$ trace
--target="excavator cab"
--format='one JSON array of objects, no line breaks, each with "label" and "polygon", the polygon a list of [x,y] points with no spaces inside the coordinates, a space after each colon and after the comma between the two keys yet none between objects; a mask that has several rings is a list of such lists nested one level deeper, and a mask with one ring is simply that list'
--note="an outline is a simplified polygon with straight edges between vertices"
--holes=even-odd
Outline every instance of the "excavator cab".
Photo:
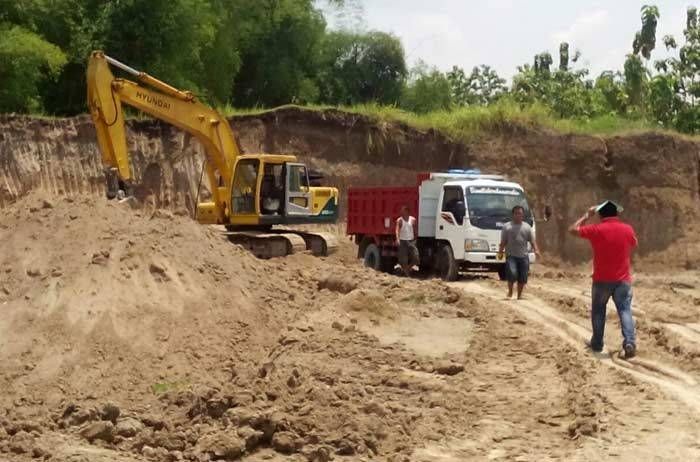
[{"label": "excavator cab", "polygon": [[252,226],[254,219],[258,219],[260,225],[334,222],[337,218],[337,189],[328,187],[311,186],[307,166],[297,161],[296,156],[282,155],[260,154],[256,155],[242,155],[238,157],[234,171],[231,189],[231,211],[228,225]]}]

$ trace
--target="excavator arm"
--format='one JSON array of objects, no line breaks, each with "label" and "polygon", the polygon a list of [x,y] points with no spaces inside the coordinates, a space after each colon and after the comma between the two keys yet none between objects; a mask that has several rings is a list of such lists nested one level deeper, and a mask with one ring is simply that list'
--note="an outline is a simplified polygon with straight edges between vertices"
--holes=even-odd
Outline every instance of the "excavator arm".
[{"label": "excavator arm", "polygon": [[[189,92],[179,90],[143,72],[138,71],[107,56],[101,51],[92,52],[87,68],[88,105],[96,130],[98,143],[108,178],[116,174],[117,178],[122,184],[129,185],[133,181],[126,141],[126,130],[122,104],[126,104],[182,129],[200,141],[204,149],[206,160],[206,170],[214,202],[198,207],[198,221],[205,223],[226,223],[230,208],[226,185],[230,185],[235,161],[239,154],[234,134],[226,119],[216,111],[200,102]],[[110,69],[110,64],[133,76],[137,81],[115,78]]]}]

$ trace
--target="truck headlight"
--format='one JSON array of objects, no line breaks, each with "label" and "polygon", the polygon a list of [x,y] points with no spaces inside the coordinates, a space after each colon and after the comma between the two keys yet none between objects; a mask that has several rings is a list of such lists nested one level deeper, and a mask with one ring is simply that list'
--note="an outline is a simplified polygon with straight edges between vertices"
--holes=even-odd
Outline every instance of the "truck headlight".
[{"label": "truck headlight", "polygon": [[476,252],[487,252],[490,250],[488,241],[480,239],[466,239],[464,247],[467,252],[471,251]]}]

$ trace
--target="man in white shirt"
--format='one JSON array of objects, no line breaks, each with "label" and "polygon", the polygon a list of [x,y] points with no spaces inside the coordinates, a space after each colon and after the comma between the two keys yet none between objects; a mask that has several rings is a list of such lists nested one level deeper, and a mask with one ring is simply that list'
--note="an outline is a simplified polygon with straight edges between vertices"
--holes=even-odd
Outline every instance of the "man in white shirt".
[{"label": "man in white shirt", "polygon": [[419,264],[419,254],[416,245],[416,219],[409,214],[409,207],[405,205],[401,207],[401,215],[396,221],[396,228],[395,233],[397,242],[399,247],[398,256],[399,263],[405,275],[409,276],[413,266]]}]

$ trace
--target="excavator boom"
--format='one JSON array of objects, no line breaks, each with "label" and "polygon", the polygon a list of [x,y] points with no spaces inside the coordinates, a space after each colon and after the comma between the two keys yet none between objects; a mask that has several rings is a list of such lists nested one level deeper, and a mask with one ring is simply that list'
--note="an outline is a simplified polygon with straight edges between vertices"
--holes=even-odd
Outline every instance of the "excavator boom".
[{"label": "excavator boom", "polygon": [[[212,219],[217,223],[224,223],[229,206],[224,187],[218,186],[230,184],[234,164],[239,152],[233,132],[223,116],[213,109],[201,103],[189,92],[179,90],[143,72],[138,71],[98,51],[91,54],[87,73],[89,109],[96,128],[98,144],[102,153],[103,164],[110,170],[116,171],[119,181],[127,185],[133,180],[126,141],[126,129],[122,104],[127,104],[186,131],[202,142],[206,158],[207,174],[216,210]],[[110,64],[134,76],[141,84],[125,79],[116,79],[109,68]]]}]

